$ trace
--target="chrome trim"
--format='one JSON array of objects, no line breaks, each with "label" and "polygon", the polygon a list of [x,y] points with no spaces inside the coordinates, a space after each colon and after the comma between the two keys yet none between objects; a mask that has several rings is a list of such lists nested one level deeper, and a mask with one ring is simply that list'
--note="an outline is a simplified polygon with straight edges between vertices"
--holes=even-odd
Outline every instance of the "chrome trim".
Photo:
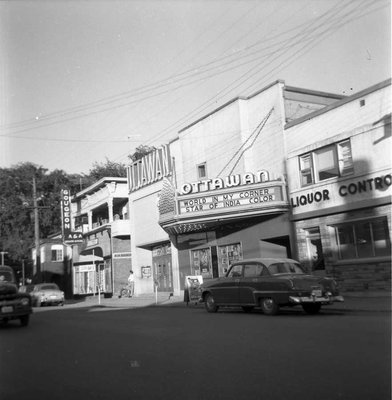
[{"label": "chrome trim", "polygon": [[338,295],[340,296],[325,296],[321,297],[309,296],[300,297],[302,296],[289,296],[289,301],[296,304],[309,303],[320,303],[331,304],[335,302],[344,302],[344,300],[343,296]]}]

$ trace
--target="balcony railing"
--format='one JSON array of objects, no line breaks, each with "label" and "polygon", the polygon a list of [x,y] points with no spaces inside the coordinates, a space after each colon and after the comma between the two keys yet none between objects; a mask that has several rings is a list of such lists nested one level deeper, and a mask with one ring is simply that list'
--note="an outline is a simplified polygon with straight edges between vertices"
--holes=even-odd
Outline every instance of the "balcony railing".
[{"label": "balcony railing", "polygon": [[130,235],[130,220],[126,219],[127,220],[116,220],[111,223],[111,228],[112,236],[126,236]]}]

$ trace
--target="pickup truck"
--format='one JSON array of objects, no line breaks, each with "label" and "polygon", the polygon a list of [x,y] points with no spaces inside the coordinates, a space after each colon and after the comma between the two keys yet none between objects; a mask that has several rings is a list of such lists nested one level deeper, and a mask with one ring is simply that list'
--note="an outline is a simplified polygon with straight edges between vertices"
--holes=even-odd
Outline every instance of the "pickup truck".
[{"label": "pickup truck", "polygon": [[18,319],[20,320],[21,326],[27,326],[29,323],[30,314],[32,313],[32,304],[30,295],[26,293],[19,293],[17,283],[13,269],[11,267],[2,265],[4,266],[0,266],[0,322],[3,326],[7,324],[9,320]]}]

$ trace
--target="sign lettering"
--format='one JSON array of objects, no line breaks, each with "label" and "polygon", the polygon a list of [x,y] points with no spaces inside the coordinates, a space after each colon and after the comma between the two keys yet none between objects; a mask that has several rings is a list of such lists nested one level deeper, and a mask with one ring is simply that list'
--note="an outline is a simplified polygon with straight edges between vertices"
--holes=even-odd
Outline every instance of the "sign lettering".
[{"label": "sign lettering", "polygon": [[162,179],[172,173],[172,161],[170,155],[170,150],[169,145],[165,145],[148,154],[141,159],[128,166],[127,171],[128,188],[129,192],[137,190],[145,186]]}]

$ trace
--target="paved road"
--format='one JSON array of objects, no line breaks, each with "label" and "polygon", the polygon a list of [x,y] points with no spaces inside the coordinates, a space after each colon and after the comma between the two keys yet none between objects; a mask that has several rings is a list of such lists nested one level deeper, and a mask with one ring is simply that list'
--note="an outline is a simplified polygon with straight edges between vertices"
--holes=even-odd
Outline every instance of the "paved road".
[{"label": "paved road", "polygon": [[247,314],[234,310],[209,315],[201,306],[186,307],[180,303],[171,303],[167,306],[124,308],[111,302],[111,306],[90,304],[86,306],[36,309],[29,327],[21,329],[16,322],[0,330],[0,400],[33,399],[106,399],[158,399],[169,400],[250,399],[295,400],[300,399],[335,400],[359,400],[364,399],[390,400],[391,354],[390,337],[391,319],[389,310],[356,309],[326,309],[318,316],[306,316],[300,309],[283,311],[278,317],[268,317],[258,312]]}]

